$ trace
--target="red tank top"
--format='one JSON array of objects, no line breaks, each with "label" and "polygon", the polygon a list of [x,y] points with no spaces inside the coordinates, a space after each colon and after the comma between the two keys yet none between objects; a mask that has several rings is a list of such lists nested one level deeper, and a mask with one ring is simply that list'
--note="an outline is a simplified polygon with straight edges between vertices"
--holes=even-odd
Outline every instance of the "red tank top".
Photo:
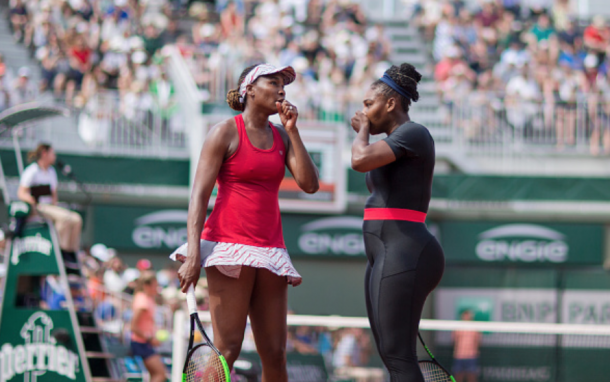
[{"label": "red tank top", "polygon": [[218,186],[217,198],[213,210],[205,224],[201,238],[209,241],[233,243],[263,247],[285,248],[278,200],[279,186],[285,175],[285,160],[286,152],[283,140],[274,126],[270,123],[273,136],[273,147],[268,150],[259,149],[253,146],[247,135],[241,113],[235,119],[239,136],[239,144],[236,152],[222,164],[217,178]]}]

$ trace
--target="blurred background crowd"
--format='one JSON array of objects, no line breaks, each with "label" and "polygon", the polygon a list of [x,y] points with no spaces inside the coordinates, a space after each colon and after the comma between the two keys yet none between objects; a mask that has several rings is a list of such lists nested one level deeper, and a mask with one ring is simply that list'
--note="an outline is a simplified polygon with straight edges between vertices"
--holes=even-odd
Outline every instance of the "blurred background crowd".
[{"label": "blurred background crowd", "polygon": [[[382,25],[369,22],[359,4],[346,0],[245,0],[206,2],[158,0],[52,0],[38,1],[11,0],[9,16],[14,38],[24,44],[40,64],[38,68],[22,68],[15,74],[5,70],[0,56],[0,109],[34,99],[41,92],[51,92],[71,106],[97,111],[104,102],[119,110],[129,120],[161,119],[164,126],[179,130],[185,125],[179,118],[174,89],[165,69],[169,46],[177,47],[187,63],[205,102],[222,103],[228,89],[235,88],[242,69],[254,63],[267,62],[277,65],[293,65],[300,75],[290,89],[290,97],[307,119],[342,121],[349,105],[359,105],[361,91],[388,68],[391,42]],[[504,121],[517,129],[531,131],[550,130],[554,136],[558,149],[575,144],[577,118],[587,118],[590,123],[591,152],[598,155],[601,141],[606,154],[610,153],[610,82],[607,69],[610,29],[602,16],[580,21],[570,11],[568,0],[529,1],[521,0],[486,0],[466,2],[462,0],[411,1],[408,19],[419,28],[424,39],[429,43],[435,67],[427,68],[436,81],[445,124],[464,128],[469,136],[493,135]],[[39,84],[28,80],[33,69],[41,72]],[[578,117],[577,104],[584,105],[584,117]],[[101,102],[99,97],[105,94],[115,98]]]},{"label": "blurred background crowd", "polygon": [[174,113],[176,108],[172,85],[165,76],[164,62],[167,56],[166,46],[175,44],[185,58],[205,101],[223,101],[228,89],[237,87],[237,80],[242,69],[253,63],[268,62],[278,65],[293,65],[301,75],[291,89],[294,100],[308,117],[319,117],[313,111],[323,113],[322,117],[330,119],[349,102],[360,101],[351,98],[353,87],[361,88],[383,72],[389,65],[386,61],[390,47],[382,26],[369,24],[359,5],[343,0],[320,1],[274,0],[217,2],[215,6],[210,3],[161,0],[138,1],[130,0],[99,1],[83,0],[60,0],[38,1],[11,0],[10,17],[14,38],[24,44],[40,64],[41,81],[35,85],[28,80],[30,68],[23,68],[13,76],[7,72],[3,77],[1,108],[34,99],[38,92],[50,91],[69,105],[81,107],[98,94],[108,90],[118,92],[124,111],[147,110],[168,114]]},{"label": "blurred background crowd", "polygon": [[459,118],[475,136],[484,126],[489,133],[500,126],[493,126],[501,120],[495,117],[500,112],[505,112],[507,121],[516,128],[535,130],[555,130],[557,146],[573,145],[576,138],[577,103],[585,104],[586,114],[592,125],[591,150],[593,154],[598,154],[600,134],[603,129],[605,154],[610,153],[609,115],[610,81],[608,74],[608,54],[610,50],[610,29],[601,15],[585,21],[579,20],[570,11],[568,0],[556,0],[545,3],[534,2],[528,7],[518,0],[485,1],[477,7],[467,7],[463,1],[423,1],[416,9],[416,23],[431,46],[435,62],[434,77],[438,87],[438,93],[445,107],[445,118],[450,118],[456,104],[465,105],[458,112],[468,114],[468,118]]}]

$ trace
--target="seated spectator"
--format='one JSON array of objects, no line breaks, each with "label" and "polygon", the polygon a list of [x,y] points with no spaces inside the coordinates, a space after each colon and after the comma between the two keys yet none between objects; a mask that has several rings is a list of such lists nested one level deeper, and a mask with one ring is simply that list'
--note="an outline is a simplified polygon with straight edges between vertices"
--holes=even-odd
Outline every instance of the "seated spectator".
[{"label": "seated spectator", "polygon": [[601,64],[605,58],[606,50],[610,43],[610,29],[606,24],[604,17],[600,15],[596,15],[593,19],[592,24],[587,27],[584,31],[584,45],[593,53],[597,55],[599,64]]},{"label": "seated spectator", "polygon": [[[82,284],[79,277],[75,275],[68,275],[68,281],[71,295],[76,311],[88,311]],[[60,288],[55,290],[48,302],[48,309],[53,310],[64,310],[68,309],[65,294]]]},{"label": "seated spectator", "polygon": [[36,85],[30,81],[30,69],[26,67],[21,67],[18,72],[18,78],[14,81],[10,96],[11,105],[16,105],[24,103],[31,102],[35,100],[37,95]]},{"label": "seated spectator", "polygon": [[506,88],[506,99],[507,117],[510,123],[517,129],[522,129],[529,127],[537,113],[540,111],[540,102],[542,98],[542,94],[539,86],[531,74],[531,70],[529,65],[523,65],[520,69],[519,74],[508,81]]},{"label": "seated spectator", "polygon": [[535,42],[540,43],[541,41],[548,40],[556,34],[549,17],[546,13],[542,13],[539,17],[537,21],[534,25],[529,32],[532,35]]},{"label": "seated spectator", "polygon": [[16,41],[22,41],[25,31],[26,26],[29,21],[29,14],[26,7],[25,3],[21,0],[15,0],[10,2],[10,8],[9,12],[10,16],[10,25],[13,32],[14,37]]},{"label": "seated spectator", "polygon": [[[127,281],[123,276],[126,268],[125,266],[119,257],[113,256],[108,262],[108,268],[104,273],[104,279],[103,277],[104,284],[109,291],[118,293],[123,291],[127,285]],[[108,249],[109,251],[112,249]]]}]

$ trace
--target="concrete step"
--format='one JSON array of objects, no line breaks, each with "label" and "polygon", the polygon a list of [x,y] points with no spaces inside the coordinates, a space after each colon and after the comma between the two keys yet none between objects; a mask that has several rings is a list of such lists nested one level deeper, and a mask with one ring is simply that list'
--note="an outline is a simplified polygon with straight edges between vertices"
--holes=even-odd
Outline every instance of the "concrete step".
[{"label": "concrete step", "polygon": [[392,49],[424,49],[425,47],[419,40],[415,39],[398,39],[396,40],[392,40],[391,45],[392,45]]},{"label": "concrete step", "polygon": [[394,36],[395,35],[409,36],[410,37],[419,39],[419,33],[416,28],[412,27],[404,26],[388,26],[386,25],[385,29],[386,33],[387,33]]},{"label": "concrete step", "polygon": [[411,64],[417,67],[421,67],[425,66],[428,62],[427,58],[423,55],[409,54],[402,53],[400,54],[391,54],[390,61],[394,63],[401,63],[406,62]]}]

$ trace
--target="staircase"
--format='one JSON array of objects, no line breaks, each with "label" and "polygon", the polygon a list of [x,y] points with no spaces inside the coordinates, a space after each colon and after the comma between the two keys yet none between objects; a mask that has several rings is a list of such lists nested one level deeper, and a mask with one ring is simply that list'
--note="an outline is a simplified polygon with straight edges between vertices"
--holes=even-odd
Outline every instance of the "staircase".
[{"label": "staircase", "polygon": [[398,20],[392,20],[384,22],[386,30],[390,37],[392,46],[392,51],[390,57],[391,64],[398,65],[405,62],[414,65],[423,76],[422,80],[419,84],[418,89],[420,96],[419,100],[412,108],[410,115],[413,120],[427,127],[431,132],[437,142],[449,142],[451,139],[449,126],[443,124],[441,113],[439,112],[440,106],[440,101],[436,91],[436,85],[433,78],[434,67],[434,63],[423,40],[415,26],[411,25],[403,19]]},{"label": "staircase", "polygon": [[31,71],[31,81],[35,83],[39,83],[41,77],[38,63],[30,57],[30,53],[24,45],[15,41],[10,30],[8,18],[9,9],[6,7],[0,7],[0,53],[2,54],[7,65],[8,71],[12,78],[16,78],[19,67],[28,67]]}]

